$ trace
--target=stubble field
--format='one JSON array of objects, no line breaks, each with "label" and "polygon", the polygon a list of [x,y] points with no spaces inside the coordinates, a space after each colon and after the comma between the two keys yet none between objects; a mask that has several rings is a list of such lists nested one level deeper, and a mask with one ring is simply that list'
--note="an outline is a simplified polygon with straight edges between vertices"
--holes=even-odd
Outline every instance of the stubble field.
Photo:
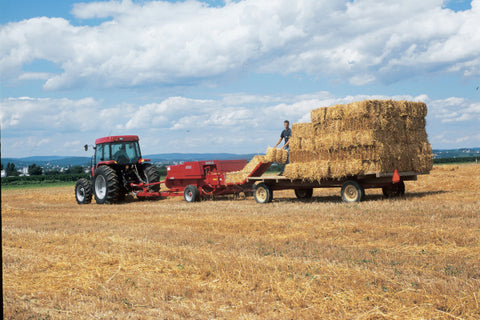
[{"label": "stubble field", "polygon": [[384,200],[378,190],[368,190],[366,202],[350,205],[342,203],[337,189],[315,190],[313,201],[297,201],[292,191],[275,192],[273,204],[258,205],[252,198],[240,199],[225,198],[189,204],[178,198],[144,202],[132,201],[117,205],[76,205],[72,187],[2,190],[2,254],[4,319],[355,319],[480,319],[480,165],[462,165],[436,166],[429,176],[420,176],[418,182],[406,182],[407,196],[396,200]]}]

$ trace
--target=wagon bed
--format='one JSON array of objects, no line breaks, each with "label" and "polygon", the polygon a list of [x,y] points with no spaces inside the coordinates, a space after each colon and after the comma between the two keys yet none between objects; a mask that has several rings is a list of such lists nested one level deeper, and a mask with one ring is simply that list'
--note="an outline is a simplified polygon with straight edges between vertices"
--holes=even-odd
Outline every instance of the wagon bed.
[{"label": "wagon bed", "polygon": [[397,181],[393,179],[396,174],[393,172],[388,173],[372,172],[361,175],[351,176],[340,179],[336,179],[330,178],[319,181],[310,181],[306,179],[290,179],[284,176],[270,176],[248,177],[246,182],[255,184],[255,190],[254,194],[255,200],[259,203],[267,203],[271,201],[273,197],[273,190],[279,190],[294,189],[298,199],[307,199],[312,197],[314,188],[324,188],[341,187],[341,194],[343,202],[358,202],[364,200],[365,194],[365,189],[376,188],[382,188],[383,194],[387,197],[399,196],[405,194],[405,186],[404,181],[413,181],[418,180],[416,176],[429,173],[407,172],[398,172]]}]

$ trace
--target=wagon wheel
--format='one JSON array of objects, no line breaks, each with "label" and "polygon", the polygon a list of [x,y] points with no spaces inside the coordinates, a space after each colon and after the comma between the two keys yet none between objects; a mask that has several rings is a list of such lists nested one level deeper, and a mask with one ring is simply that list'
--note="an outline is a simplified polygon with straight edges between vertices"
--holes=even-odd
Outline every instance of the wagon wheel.
[{"label": "wagon wheel", "polygon": [[263,204],[271,202],[273,198],[273,193],[270,187],[264,183],[260,183],[256,185],[254,193],[254,197],[257,203],[259,203]]},{"label": "wagon wheel", "polygon": [[343,185],[341,191],[342,200],[347,203],[351,203],[358,202],[362,201],[364,199],[365,193],[363,186],[356,181],[352,180],[347,180]]},{"label": "wagon wheel", "polygon": [[382,188],[383,195],[387,198],[402,196],[405,194],[405,185],[404,181],[401,181],[395,184],[391,184]]},{"label": "wagon wheel", "polygon": [[309,188],[305,189],[295,189],[295,194],[298,199],[308,199],[312,198],[313,192],[313,188]]}]

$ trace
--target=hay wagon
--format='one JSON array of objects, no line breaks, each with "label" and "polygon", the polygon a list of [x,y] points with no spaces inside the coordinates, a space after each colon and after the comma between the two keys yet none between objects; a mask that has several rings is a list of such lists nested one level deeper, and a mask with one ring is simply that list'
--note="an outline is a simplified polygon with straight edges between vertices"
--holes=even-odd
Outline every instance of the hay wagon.
[{"label": "hay wagon", "polygon": [[341,187],[342,199],[347,202],[355,202],[363,200],[366,188],[381,188],[386,197],[405,194],[405,181],[416,180],[418,175],[428,173],[433,167],[432,151],[425,128],[426,123],[427,107],[425,103],[419,102],[384,100],[366,100],[349,104],[313,109],[310,114],[311,122],[292,124],[292,136],[289,141],[290,152],[289,157],[290,163],[285,166],[284,177],[249,177],[249,181],[256,183],[257,187],[255,194],[257,202],[266,203],[270,201],[274,190],[294,189],[298,198],[310,198],[315,188]]},{"label": "hay wagon", "polygon": [[351,176],[340,179],[326,179],[319,181],[311,181],[304,179],[291,179],[284,176],[270,176],[248,177],[246,182],[255,184],[254,197],[257,203],[265,204],[271,202],[273,198],[273,190],[283,190],[294,189],[297,199],[307,199],[312,198],[314,188],[328,188],[341,187],[341,197],[344,202],[350,203],[363,201],[365,197],[365,189],[378,188],[382,188],[384,196],[388,198],[405,195],[405,185],[404,181],[413,181],[417,180],[417,175],[426,173],[408,172],[403,172],[381,173],[377,173],[370,173],[362,175]]}]

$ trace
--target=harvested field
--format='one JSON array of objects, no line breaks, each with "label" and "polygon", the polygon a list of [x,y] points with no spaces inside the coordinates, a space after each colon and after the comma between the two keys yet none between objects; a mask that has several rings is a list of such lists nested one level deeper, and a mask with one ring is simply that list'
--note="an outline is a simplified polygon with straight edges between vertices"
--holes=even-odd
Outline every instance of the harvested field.
[{"label": "harvested field", "polygon": [[292,190],[275,192],[273,204],[259,205],[251,197],[246,200],[227,198],[188,204],[180,198],[141,202],[133,201],[117,205],[76,205],[72,187],[2,191],[2,254],[4,319],[363,319],[480,319],[480,165],[435,166],[430,176],[420,176],[418,181],[406,183],[407,197],[395,200],[384,200],[378,190],[367,190],[366,202],[351,204],[341,203],[338,189],[315,190],[313,201],[297,201]]}]

